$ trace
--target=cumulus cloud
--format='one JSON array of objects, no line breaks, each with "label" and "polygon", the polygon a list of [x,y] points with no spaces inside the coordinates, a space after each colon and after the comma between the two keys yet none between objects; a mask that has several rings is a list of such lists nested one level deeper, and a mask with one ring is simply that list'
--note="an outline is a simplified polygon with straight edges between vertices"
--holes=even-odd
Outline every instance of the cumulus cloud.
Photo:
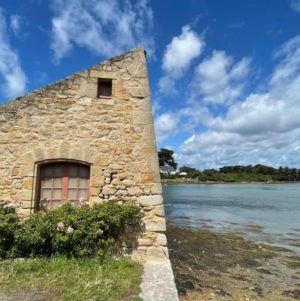
[{"label": "cumulus cloud", "polygon": [[300,0],[292,0],[291,3],[291,5],[292,9],[296,11],[296,12],[300,12]]},{"label": "cumulus cloud", "polygon": [[190,132],[199,126],[200,123],[205,124],[209,124],[213,118],[212,114],[209,112],[208,108],[201,106],[197,104],[192,105],[187,107],[184,107],[176,111],[170,112],[166,112],[160,115],[155,118],[155,126],[157,139],[160,144],[165,140],[175,135],[180,132]]},{"label": "cumulus cloud", "polygon": [[8,35],[8,31],[5,17],[0,7],[0,82],[1,90],[2,94],[6,97],[12,98],[20,95],[25,92],[27,79],[25,74],[22,69],[18,55],[16,51],[11,47]]},{"label": "cumulus cloud", "polygon": [[83,47],[99,55],[110,56],[123,52],[142,45],[145,47],[150,57],[154,52],[154,41],[151,34],[153,18],[153,14],[147,0],[136,0],[138,1],[124,0],[120,1],[114,0],[104,0],[100,1],[94,0],[54,0],[52,7],[54,14],[52,21],[52,38],[51,47],[54,53],[55,60],[58,61],[68,54],[74,46]]},{"label": "cumulus cloud", "polygon": [[207,103],[219,104],[230,103],[242,94],[242,92],[244,85],[244,81],[249,72],[250,59],[244,58],[235,64],[233,59],[223,51],[214,51],[213,54],[198,65],[195,72],[195,78],[193,86],[197,96],[199,95],[204,102]]},{"label": "cumulus cloud", "polygon": [[203,40],[197,33],[192,30],[190,26],[184,26],[180,35],[174,37],[170,43],[166,47],[163,58],[162,68],[165,73],[165,75],[160,79],[159,84],[161,91],[167,93],[174,90],[174,81],[180,79],[186,72],[190,66],[193,60],[198,57],[201,53],[203,49],[205,44]]},{"label": "cumulus cloud", "polygon": [[276,53],[275,58],[280,60],[270,77],[269,83],[265,92],[258,93],[254,92],[246,97],[244,101],[233,103],[229,108],[225,115],[216,117],[211,116],[205,122],[208,129],[200,133],[196,133],[186,140],[181,147],[178,158],[184,162],[204,167],[216,167],[224,165],[241,164],[254,164],[258,163],[277,166],[279,165],[300,166],[300,95],[299,91],[300,83],[300,36],[297,36],[284,44]]},{"label": "cumulus cloud", "polygon": [[300,35],[284,44],[276,54],[275,58],[280,57],[281,59],[271,76],[269,84],[268,91],[264,93],[253,93],[246,98],[243,102],[231,106],[226,116],[227,117],[217,118],[210,126],[217,130],[236,132],[249,135],[262,132],[275,133],[281,133],[290,131],[296,128],[300,127],[300,95],[299,91],[300,83]]},{"label": "cumulus cloud", "polygon": [[178,126],[179,118],[180,118],[179,114],[175,113],[167,112],[169,113],[164,113],[158,116],[155,120],[155,126],[156,136],[158,143],[162,142],[162,141],[171,136],[176,134],[178,130]]},{"label": "cumulus cloud", "polygon": [[233,165],[264,164],[272,166],[299,166],[300,148],[300,130],[296,129],[288,135],[284,134],[270,135],[261,132],[261,135],[243,136],[236,133],[216,132],[210,131],[193,136],[182,145],[178,157],[178,161],[182,163],[203,168],[216,168],[227,165]]}]

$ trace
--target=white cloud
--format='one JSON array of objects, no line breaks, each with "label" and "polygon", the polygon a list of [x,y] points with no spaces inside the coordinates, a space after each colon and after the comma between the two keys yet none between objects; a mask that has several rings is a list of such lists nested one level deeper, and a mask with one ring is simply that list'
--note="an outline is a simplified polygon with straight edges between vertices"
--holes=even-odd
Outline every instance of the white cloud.
[{"label": "white cloud", "polygon": [[21,28],[22,19],[21,16],[17,15],[14,15],[10,16],[10,27],[15,35],[18,36],[20,34]]},{"label": "white cloud", "polygon": [[194,130],[198,126],[200,122],[208,124],[211,120],[213,118],[208,109],[205,107],[195,104],[191,106],[183,108],[173,112],[167,112],[157,116],[155,119],[155,126],[157,139],[160,144],[165,140],[175,135],[180,132],[190,132]]},{"label": "white cloud", "polygon": [[170,43],[166,47],[163,58],[162,68],[165,73],[164,77],[160,78],[159,85],[162,92],[169,93],[174,89],[174,81],[181,78],[186,72],[190,66],[193,60],[199,56],[204,48],[205,44],[201,37],[197,33],[192,30],[190,26],[184,26],[180,35],[174,37]]},{"label": "white cloud", "polygon": [[194,59],[200,55],[204,45],[204,43],[201,39],[195,32],[191,30],[190,26],[184,26],[180,35],[173,38],[170,44],[167,45],[166,50],[164,54],[163,60],[162,69],[166,72],[173,78],[180,78],[186,71],[190,65],[193,59]]},{"label": "white cloud", "polygon": [[250,59],[244,57],[241,61],[234,63],[232,58],[223,51],[214,51],[212,55],[199,64],[196,69],[195,74],[196,75],[193,86],[195,91],[196,96],[201,96],[202,100],[206,103],[222,104],[231,102],[241,95],[244,85],[244,81],[249,72]]},{"label": "white cloud", "polygon": [[178,158],[184,163],[195,164],[205,168],[236,164],[254,164],[258,163],[277,166],[279,165],[300,166],[300,94],[299,90],[300,84],[300,35],[285,43],[276,54],[276,58],[281,59],[271,75],[267,90],[260,93],[255,92],[246,97],[244,101],[231,104],[224,116],[211,117],[201,122],[207,127],[206,131],[195,133],[181,147]]},{"label": "white cloud", "polygon": [[54,14],[52,21],[52,40],[51,47],[54,52],[54,58],[58,61],[69,53],[74,46],[84,47],[98,55],[111,56],[136,47],[143,45],[150,56],[154,54],[154,42],[151,34],[153,18],[152,10],[148,5],[148,0],[138,0],[133,2],[128,0],[117,1],[115,0],[104,0],[100,1],[94,0],[54,0],[52,7]]},{"label": "white cloud", "polygon": [[12,98],[20,95],[25,92],[27,79],[25,74],[21,67],[20,61],[17,52],[13,50],[10,44],[7,31],[7,26],[5,18],[3,12],[0,7],[0,82],[1,90],[2,94],[6,97]]},{"label": "white cloud", "polygon": [[269,135],[265,133],[255,136],[243,136],[236,133],[229,133],[210,131],[196,135],[184,143],[181,148],[178,157],[179,162],[186,164],[203,168],[211,168],[220,167],[226,165],[233,165],[264,164],[272,166],[299,166],[300,151],[299,147],[300,137],[300,129],[296,129],[288,135],[285,134]]},{"label": "white cloud", "polygon": [[296,12],[300,12],[300,0],[292,0],[291,3],[292,10],[293,8]]},{"label": "white cloud", "polygon": [[163,113],[155,119],[155,126],[156,136],[158,143],[162,142],[162,141],[171,136],[176,134],[178,130],[179,115],[174,113]]},{"label": "white cloud", "polygon": [[300,105],[293,102],[289,99],[279,99],[273,98],[272,92],[264,94],[252,94],[243,102],[233,106],[229,110],[225,118],[221,117],[216,118],[211,124],[211,128],[215,130],[232,132],[247,136],[258,134],[262,132],[273,133],[279,133],[288,132],[300,126]]},{"label": "white cloud", "polygon": [[278,85],[282,86],[283,82],[289,82],[300,75],[300,34],[286,42],[275,54],[275,59],[277,58],[282,59],[278,66],[272,75],[270,83],[274,88]]}]

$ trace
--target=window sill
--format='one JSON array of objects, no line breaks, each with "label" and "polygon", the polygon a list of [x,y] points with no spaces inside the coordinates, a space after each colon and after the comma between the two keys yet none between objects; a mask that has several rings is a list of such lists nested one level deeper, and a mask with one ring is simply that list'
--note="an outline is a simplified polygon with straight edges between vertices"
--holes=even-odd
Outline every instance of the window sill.
[{"label": "window sill", "polygon": [[103,99],[110,99],[113,97],[109,96],[98,96],[98,98]]}]

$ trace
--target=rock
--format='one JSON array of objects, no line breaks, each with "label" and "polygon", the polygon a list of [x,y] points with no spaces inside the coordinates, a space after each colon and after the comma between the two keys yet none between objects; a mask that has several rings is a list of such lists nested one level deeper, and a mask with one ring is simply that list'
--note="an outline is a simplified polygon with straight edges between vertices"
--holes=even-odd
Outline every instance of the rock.
[{"label": "rock", "polygon": [[141,196],[138,198],[138,202],[141,206],[145,207],[148,206],[152,206],[161,205],[163,203],[163,199],[161,195],[153,195],[149,196]]},{"label": "rock", "polygon": [[142,239],[138,239],[138,245],[141,246],[152,246],[153,244],[152,240],[148,239],[144,239],[140,238]]},{"label": "rock", "polygon": [[165,234],[162,234],[161,233],[157,234],[157,236],[156,241],[159,246],[166,246],[167,244],[167,239]]},{"label": "rock", "polygon": [[147,220],[144,221],[145,226],[145,230],[147,231],[156,232],[162,232],[166,231],[166,223],[164,218],[162,218],[154,217],[154,218]]}]

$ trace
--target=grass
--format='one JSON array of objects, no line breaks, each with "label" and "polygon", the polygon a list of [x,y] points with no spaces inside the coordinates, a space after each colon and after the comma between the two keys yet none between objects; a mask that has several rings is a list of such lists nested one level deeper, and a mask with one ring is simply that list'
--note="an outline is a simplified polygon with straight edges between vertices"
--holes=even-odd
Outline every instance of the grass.
[{"label": "grass", "polygon": [[0,262],[0,295],[15,296],[14,300],[23,299],[28,298],[32,300],[71,301],[83,300],[112,301],[137,301],[142,299],[137,295],[139,295],[143,269],[141,265],[128,259],[111,260],[103,263],[96,259],[70,259],[58,257],[57,258],[45,259],[7,260]]}]

